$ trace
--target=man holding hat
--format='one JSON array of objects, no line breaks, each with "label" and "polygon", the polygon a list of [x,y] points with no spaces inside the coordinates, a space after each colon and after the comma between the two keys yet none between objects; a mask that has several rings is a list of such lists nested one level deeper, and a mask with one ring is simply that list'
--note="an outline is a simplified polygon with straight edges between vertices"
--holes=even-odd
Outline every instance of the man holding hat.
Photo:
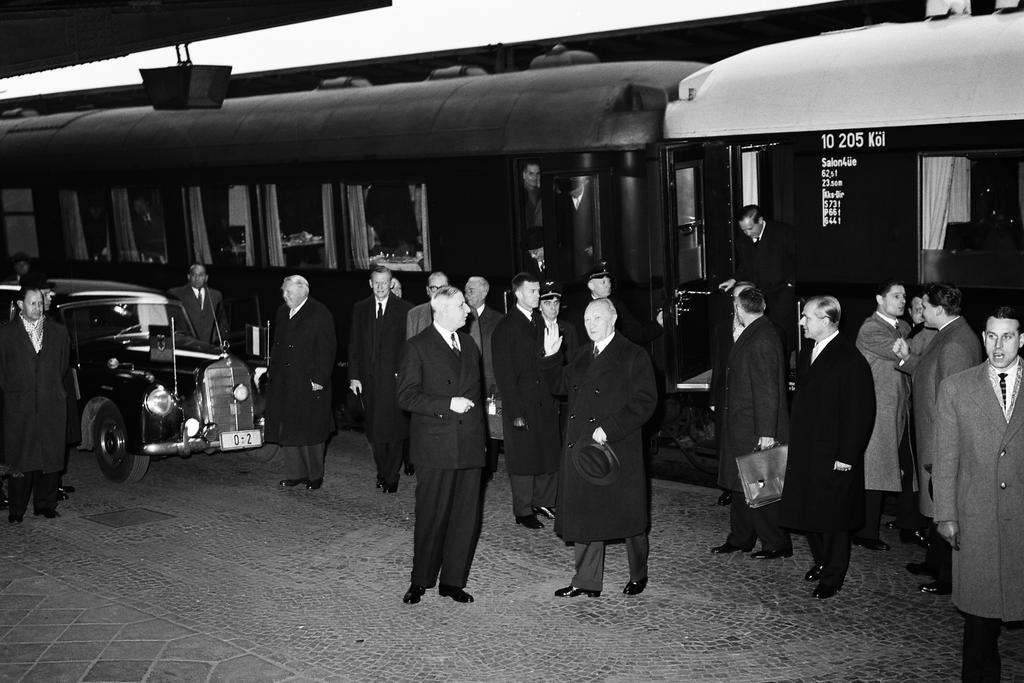
[{"label": "man holding hat", "polygon": [[599,596],[602,590],[605,542],[624,538],[629,562],[629,580],[622,592],[627,595],[641,594],[647,585],[648,536],[647,481],[644,465],[641,428],[653,413],[657,403],[657,392],[651,360],[645,351],[614,330],[617,316],[614,304],[606,298],[593,301],[587,307],[584,318],[590,343],[583,345],[563,368],[560,350],[563,339],[545,330],[543,368],[553,392],[568,395],[569,416],[559,480],[559,511],[554,528],[564,540],[575,544],[575,574],[570,585],[555,592],[557,597]]},{"label": "man holding hat", "polygon": [[662,314],[660,310],[655,321],[642,323],[628,310],[620,298],[612,296],[612,275],[609,265],[606,261],[599,261],[587,274],[587,288],[590,294],[581,304],[570,311],[571,318],[580,339],[587,338],[587,331],[584,321],[584,312],[589,302],[598,299],[607,299],[611,301],[618,314],[616,329],[632,342],[642,346],[648,344],[662,334]]}]

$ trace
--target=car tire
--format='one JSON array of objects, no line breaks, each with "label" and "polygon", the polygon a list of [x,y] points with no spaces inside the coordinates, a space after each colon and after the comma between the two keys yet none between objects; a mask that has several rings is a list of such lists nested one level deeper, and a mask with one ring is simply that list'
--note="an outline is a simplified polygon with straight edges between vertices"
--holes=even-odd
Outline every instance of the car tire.
[{"label": "car tire", "polygon": [[114,403],[106,402],[99,407],[93,420],[93,451],[100,469],[106,478],[112,481],[122,483],[140,481],[149,469],[150,456],[133,454],[127,451],[127,432],[122,414]]}]

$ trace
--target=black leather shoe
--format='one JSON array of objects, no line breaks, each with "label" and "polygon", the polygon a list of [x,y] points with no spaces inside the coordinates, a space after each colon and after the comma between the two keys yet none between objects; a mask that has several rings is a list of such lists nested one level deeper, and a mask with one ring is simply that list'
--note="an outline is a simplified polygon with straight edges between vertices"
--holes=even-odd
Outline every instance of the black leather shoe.
[{"label": "black leather shoe", "polygon": [[443,597],[448,597],[457,602],[462,603],[470,603],[474,602],[474,598],[468,593],[460,587],[456,587],[443,584],[440,584],[438,590],[439,595]]},{"label": "black leather shoe", "polygon": [[646,587],[648,579],[646,577],[637,581],[631,581],[627,583],[622,592],[626,595],[637,595],[643,592]]},{"label": "black leather shoe", "polygon": [[951,595],[952,590],[950,585],[937,580],[929,583],[922,584],[918,587],[918,591],[921,592],[934,595]]},{"label": "black leather shoe", "polygon": [[879,539],[875,539],[863,538],[854,536],[851,540],[853,545],[876,551],[886,551],[890,550],[890,546]]},{"label": "black leather shoe", "polygon": [[309,481],[306,485],[306,490],[316,490],[320,489],[323,483],[323,479],[322,477],[315,480]]},{"label": "black leather shoe", "polygon": [[555,520],[555,514],[554,509],[546,506],[539,506],[532,508],[534,515],[539,515],[545,517],[550,520]]},{"label": "black leather shoe", "polygon": [[425,588],[411,583],[409,588],[403,596],[403,603],[408,604],[415,604],[419,603],[421,598],[425,592]]},{"label": "black leather shoe", "polygon": [[413,476],[415,473],[415,468],[413,463],[409,462],[404,464],[404,471],[405,475],[409,476]]},{"label": "black leather shoe", "polygon": [[717,501],[717,505],[722,506],[727,506],[731,505],[732,497],[732,491],[724,491],[719,497]]},{"label": "black leather shoe", "polygon": [[840,590],[841,586],[829,586],[819,583],[812,593],[812,597],[819,599],[827,599],[833,597]]},{"label": "black leather shoe", "polygon": [[23,516],[21,515],[10,514],[8,518],[10,524],[21,524],[23,520]]},{"label": "black leather shoe", "polygon": [[555,597],[566,597],[573,598],[581,596],[586,596],[592,598],[600,597],[601,591],[590,590],[575,587],[570,585],[564,588],[559,589],[555,591]]},{"label": "black leather shoe", "polygon": [[934,579],[934,575],[927,563],[921,562],[923,563],[908,563],[906,566],[906,570],[912,574],[920,576],[932,576]]},{"label": "black leather shoe", "polygon": [[34,516],[42,516],[48,519],[52,519],[60,516],[56,510],[52,509],[45,509],[41,510],[34,510],[33,513]]},{"label": "black leather shoe", "polygon": [[294,487],[298,485],[307,483],[307,479],[284,479],[279,482],[279,486],[284,487]]},{"label": "black leather shoe", "polygon": [[921,530],[901,530],[899,533],[899,538],[902,543],[909,544],[914,544],[926,549],[930,546],[929,539],[927,533]]},{"label": "black leather shoe", "polygon": [[382,483],[381,486],[383,493],[388,494],[393,494],[397,492],[398,488],[398,482],[391,484]]},{"label": "black leather shoe", "polygon": [[756,559],[768,560],[792,557],[793,553],[792,547],[787,549],[777,550],[767,550],[763,549],[751,554],[750,557]]},{"label": "black leather shoe", "polygon": [[529,529],[540,529],[544,527],[544,524],[537,519],[535,515],[531,514],[530,515],[516,516],[515,517],[516,524],[524,526]]},{"label": "black leather shoe", "polygon": [[804,581],[816,581],[820,579],[821,573],[823,569],[823,565],[814,565],[807,571],[804,577]]},{"label": "black leather shoe", "polygon": [[58,501],[68,500],[69,497],[66,491],[63,487],[58,487],[56,496]]},{"label": "black leather shoe", "polygon": [[383,481],[381,477],[378,475],[376,479],[376,484],[375,484],[377,489],[382,489],[384,485],[383,486]]},{"label": "black leather shoe", "polygon": [[713,547],[709,550],[713,554],[726,554],[740,551],[745,552],[749,552],[752,548],[746,548],[746,549],[733,545],[728,542],[726,542],[719,546]]}]

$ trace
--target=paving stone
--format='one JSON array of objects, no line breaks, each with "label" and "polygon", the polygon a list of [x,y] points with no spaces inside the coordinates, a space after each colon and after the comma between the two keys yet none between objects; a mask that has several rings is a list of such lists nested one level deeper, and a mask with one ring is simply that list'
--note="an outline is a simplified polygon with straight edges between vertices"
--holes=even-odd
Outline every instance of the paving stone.
[{"label": "paving stone", "polygon": [[60,635],[59,640],[66,641],[97,641],[106,642],[117,636],[122,627],[120,624],[72,624]]},{"label": "paving stone", "polygon": [[52,662],[85,661],[94,661],[105,646],[102,642],[66,642],[60,641],[54,643],[39,657],[39,661]]},{"label": "paving stone", "polygon": [[29,613],[21,620],[20,625],[70,625],[81,615],[83,610],[75,609],[49,609],[37,608]]},{"label": "paving stone", "polygon": [[26,673],[32,668],[33,664],[29,663],[18,664],[12,663],[0,663],[0,683],[15,683],[22,680]]},{"label": "paving stone", "polygon": [[103,660],[92,664],[82,680],[87,681],[109,681],[126,682],[143,681],[152,662],[144,661],[110,660]]},{"label": "paving stone", "polygon": [[153,663],[151,668],[144,680],[148,683],[192,683],[196,681],[208,681],[209,674],[212,669],[212,665],[202,662],[159,660]]},{"label": "paving stone", "polygon": [[152,616],[132,608],[121,605],[115,604],[101,606],[83,610],[75,622],[79,624],[128,624],[148,620]]},{"label": "paving stone", "polygon": [[153,640],[115,640],[106,645],[99,657],[100,659],[127,660],[137,659],[151,661],[158,658],[166,645],[165,641]]},{"label": "paving stone", "polygon": [[50,644],[46,643],[18,643],[0,642],[0,662],[11,663],[35,662]]},{"label": "paving stone", "polygon": [[5,634],[3,638],[3,642],[18,643],[48,643],[57,640],[68,626],[62,625],[17,625]]},{"label": "paving stone", "polygon": [[169,642],[163,653],[163,657],[171,659],[177,659],[214,662],[228,659],[242,654],[242,650],[220,639],[204,635],[194,635]]},{"label": "paving stone", "polygon": [[90,665],[90,662],[42,662],[33,666],[20,681],[24,683],[64,683],[82,680]]},{"label": "paving stone", "polygon": [[122,639],[139,641],[146,640],[156,640],[165,641],[194,635],[194,631],[163,619],[152,619],[135,623],[125,627],[118,636]]},{"label": "paving stone", "polygon": [[209,679],[213,683],[220,683],[254,681],[281,681],[292,677],[291,672],[253,655],[245,655],[221,662],[214,667]]}]

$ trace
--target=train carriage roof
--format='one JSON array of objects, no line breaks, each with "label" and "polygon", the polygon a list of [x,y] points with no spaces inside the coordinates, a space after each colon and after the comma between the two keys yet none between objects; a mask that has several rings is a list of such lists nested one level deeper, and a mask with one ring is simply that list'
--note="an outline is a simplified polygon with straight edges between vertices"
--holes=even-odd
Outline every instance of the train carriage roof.
[{"label": "train carriage roof", "polygon": [[660,138],[664,107],[676,95],[679,80],[705,66],[694,62],[633,62],[584,65],[391,85],[323,90],[227,100],[220,110],[156,111],[150,108],[103,110],[0,121],[0,165],[10,170],[94,170],[125,168],[251,165],[375,158],[381,159],[634,148]]},{"label": "train carriage roof", "polygon": [[1024,67],[1024,13],[965,16],[907,24],[879,24],[753,49],[709,66],[680,82],[679,99],[666,109],[666,137],[678,139],[700,137],[891,126],[903,126],[1017,119],[1024,118],[1024,87],[1020,87]]}]

